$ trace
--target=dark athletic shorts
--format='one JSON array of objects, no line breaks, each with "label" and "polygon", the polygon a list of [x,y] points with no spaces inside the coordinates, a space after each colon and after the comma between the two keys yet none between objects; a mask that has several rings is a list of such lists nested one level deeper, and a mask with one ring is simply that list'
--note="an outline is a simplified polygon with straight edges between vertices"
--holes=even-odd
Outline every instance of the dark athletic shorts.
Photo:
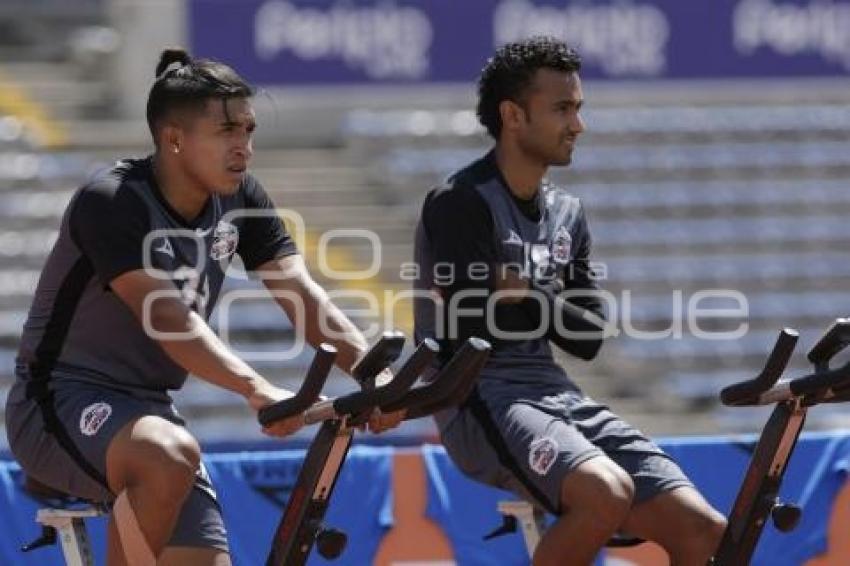
[{"label": "dark athletic shorts", "polygon": [[[98,502],[110,502],[116,497],[105,484],[107,449],[112,438],[128,422],[146,415],[156,415],[180,426],[186,425],[165,394],[161,399],[141,399],[129,393],[84,382],[64,380],[51,383],[56,424],[65,431],[58,434],[45,431],[45,415],[37,402],[26,397],[26,384],[19,378],[9,393],[6,410],[6,426],[11,450],[26,473],[42,483],[74,496]],[[205,468],[201,464],[194,486],[183,507],[168,546],[211,547],[228,551],[226,532],[219,504]],[[72,444],[73,456],[65,446],[68,441]],[[64,443],[57,436],[66,436]]]},{"label": "dark athletic shorts", "polygon": [[627,472],[635,483],[635,503],[643,502],[662,492],[692,484],[674,461],[654,443],[603,405],[597,403],[579,391],[550,384],[534,384],[483,379],[461,410],[438,417],[443,444],[455,464],[468,476],[481,482],[512,491],[524,499],[530,499],[554,514],[559,511],[560,489],[563,478],[583,462],[598,456],[607,456]]}]

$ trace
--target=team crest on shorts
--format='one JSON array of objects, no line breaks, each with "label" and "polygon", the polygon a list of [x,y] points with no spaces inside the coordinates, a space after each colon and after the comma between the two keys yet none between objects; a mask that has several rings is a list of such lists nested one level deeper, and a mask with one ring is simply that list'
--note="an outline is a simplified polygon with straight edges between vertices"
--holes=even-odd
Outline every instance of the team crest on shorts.
[{"label": "team crest on shorts", "polygon": [[558,450],[557,442],[551,437],[542,437],[532,442],[529,446],[529,465],[531,469],[540,475],[546,475],[556,461]]},{"label": "team crest on shorts", "polygon": [[112,407],[108,404],[104,402],[99,402],[88,406],[82,411],[79,425],[81,433],[87,436],[92,436],[96,434],[112,413]]},{"label": "team crest on shorts", "polygon": [[567,264],[570,259],[572,239],[570,234],[566,227],[562,226],[556,231],[552,244],[552,258],[555,263],[563,265]]},{"label": "team crest on shorts", "polygon": [[215,228],[213,236],[214,237],[210,252],[210,257],[214,260],[221,260],[231,256],[236,250],[239,237],[237,227],[231,223],[221,220]]}]

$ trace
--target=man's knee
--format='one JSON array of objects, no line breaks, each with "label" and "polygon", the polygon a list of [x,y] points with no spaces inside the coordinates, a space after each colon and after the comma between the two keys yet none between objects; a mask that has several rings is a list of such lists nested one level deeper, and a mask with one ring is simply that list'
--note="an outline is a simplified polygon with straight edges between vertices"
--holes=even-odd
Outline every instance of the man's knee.
[{"label": "man's knee", "polygon": [[633,481],[624,470],[606,458],[598,457],[584,462],[564,478],[561,489],[561,512],[572,512],[600,517],[613,524],[615,530],[624,521],[631,508],[635,490]]},{"label": "man's knee", "polygon": [[186,429],[158,417],[146,416],[130,423],[124,427],[112,441],[107,452],[107,469],[110,486],[115,493],[141,483],[151,484],[157,490],[150,495],[159,496],[165,499],[180,498],[190,489],[200,462],[200,448],[197,442]]},{"label": "man's knee", "polygon": [[671,548],[667,549],[670,554],[683,560],[692,557],[698,557],[702,560],[714,555],[724,534],[727,524],[726,518],[709,505],[705,504],[695,511],[678,518],[679,534],[670,542]]},{"label": "man's knee", "polygon": [[714,554],[724,534],[727,524],[726,518],[718,512],[709,506],[707,506],[691,520],[688,539],[689,543],[698,550],[709,553],[710,555]]}]

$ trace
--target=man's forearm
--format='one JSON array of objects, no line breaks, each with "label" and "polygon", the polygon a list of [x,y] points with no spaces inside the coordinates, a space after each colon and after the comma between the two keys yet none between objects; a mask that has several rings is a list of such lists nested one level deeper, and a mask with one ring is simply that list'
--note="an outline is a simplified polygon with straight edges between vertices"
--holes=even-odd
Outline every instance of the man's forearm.
[{"label": "man's forearm", "polygon": [[[500,266],[498,277],[494,278],[493,285],[499,291],[509,291],[501,302],[507,304],[515,304],[524,312],[529,324],[529,330],[539,329],[543,320],[547,320],[546,333],[547,337],[560,348],[568,353],[585,360],[591,360],[596,356],[606,335],[607,328],[601,305],[598,301],[590,301],[594,305],[580,306],[572,303],[560,295],[563,286],[559,281],[539,282],[532,279],[526,279],[511,269]],[[542,312],[543,308],[549,313],[546,317]]]},{"label": "man's forearm", "polygon": [[539,294],[534,298],[528,298],[521,303],[528,316],[538,324],[542,317],[540,310],[544,308],[549,311],[549,326],[547,330],[547,337],[560,348],[566,352],[588,361],[594,358],[601,347],[606,334],[606,322],[601,313],[574,305],[560,295],[558,285],[538,284],[531,281],[531,290]]},{"label": "man's forearm", "polygon": [[[304,288],[300,296],[304,303],[304,317],[300,322],[303,326],[304,337],[309,344],[316,347],[323,342],[331,343],[338,351],[336,363],[339,368],[350,374],[352,367],[368,348],[368,344],[360,331],[337,306],[333,304],[323,288],[311,280],[304,283]],[[292,306],[288,300],[278,301],[296,325],[300,319],[292,313]]]},{"label": "man's forearm", "polygon": [[265,382],[263,378],[229,349],[198,314],[188,309],[164,305],[160,308],[167,312],[161,312],[151,320],[155,330],[159,333],[188,337],[172,339],[162,338],[157,341],[171,359],[189,372],[206,381],[239,394],[247,398],[254,393],[259,385]]},{"label": "man's forearm", "polygon": [[353,364],[360,358],[367,348],[367,343],[361,332],[330,299],[324,289],[312,279],[301,256],[296,254],[267,262],[255,270],[271,294],[292,322],[296,329],[311,346],[317,347],[323,342],[332,344],[337,350],[336,365],[350,375]]}]

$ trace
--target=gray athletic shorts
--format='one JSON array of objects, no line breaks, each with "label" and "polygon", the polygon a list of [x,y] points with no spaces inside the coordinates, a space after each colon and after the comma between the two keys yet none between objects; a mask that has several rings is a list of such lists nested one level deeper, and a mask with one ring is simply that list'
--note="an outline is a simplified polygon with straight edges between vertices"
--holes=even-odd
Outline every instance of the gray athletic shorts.
[{"label": "gray athletic shorts", "polygon": [[[11,450],[26,473],[48,486],[74,496],[98,502],[111,502],[115,496],[105,484],[107,449],[111,440],[124,425],[140,416],[155,415],[181,426],[186,425],[163,393],[162,400],[140,399],[127,393],[83,382],[63,381],[50,386],[54,394],[53,405],[57,419],[56,425],[64,429],[65,443],[56,438],[64,433],[47,433],[42,410],[35,401],[26,398],[24,382],[18,380],[10,392],[6,408],[6,425]],[[195,484],[182,509],[168,546],[211,547],[228,551],[226,532],[220,508],[208,475],[202,464],[197,474]],[[74,456],[63,445],[69,440]]]},{"label": "gray athletic shorts", "polygon": [[580,392],[563,386],[539,385],[483,379],[461,409],[438,418],[443,443],[449,455],[462,472],[474,479],[515,493],[522,498],[537,502],[553,513],[559,512],[561,480],[583,462],[598,456],[607,456],[627,472],[635,483],[635,503],[643,502],[662,492],[692,484],[673,460],[654,443],[616,415],[606,406],[597,403]]}]

